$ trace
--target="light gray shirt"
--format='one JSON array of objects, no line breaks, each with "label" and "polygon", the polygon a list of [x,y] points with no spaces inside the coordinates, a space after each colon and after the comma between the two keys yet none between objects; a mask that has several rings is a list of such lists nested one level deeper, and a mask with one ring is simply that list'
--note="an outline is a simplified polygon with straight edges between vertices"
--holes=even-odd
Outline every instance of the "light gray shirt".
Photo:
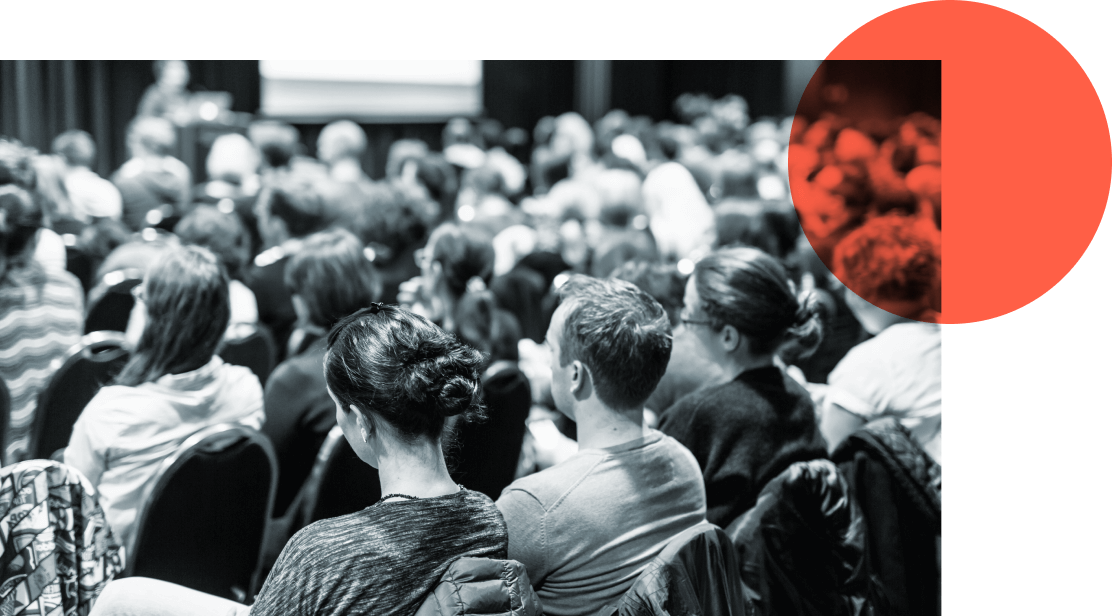
[{"label": "light gray shirt", "polygon": [[505,518],[509,535],[508,558],[524,563],[547,616],[591,615],[606,605],[616,603],[648,565],[675,535],[705,520],[706,498],[701,471],[693,455],[674,439],[654,430],[648,436],[609,448],[580,451],[571,458],[544,471],[519,479],[505,489],[496,504]]}]

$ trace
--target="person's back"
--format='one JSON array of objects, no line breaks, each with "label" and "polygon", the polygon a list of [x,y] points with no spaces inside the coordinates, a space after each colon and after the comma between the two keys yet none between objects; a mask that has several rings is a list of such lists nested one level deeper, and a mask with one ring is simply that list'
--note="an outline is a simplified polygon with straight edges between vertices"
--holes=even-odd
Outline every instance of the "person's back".
[{"label": "person's back", "polygon": [[82,289],[77,279],[67,272],[43,267],[33,259],[36,229],[41,225],[42,212],[29,193],[15,186],[1,186],[0,191],[0,375],[10,394],[10,414],[2,450],[4,463],[16,462],[26,456],[39,395],[68,351],[80,340],[84,322]]},{"label": "person's back", "polygon": [[450,564],[460,557],[505,559],[507,543],[506,528],[496,507],[486,496],[466,489],[449,495],[408,501],[382,502],[357,513],[319,521],[298,532],[288,543],[250,611],[256,616],[266,614],[411,615],[436,585]]},{"label": "person's back", "polygon": [[[512,483],[497,502],[506,518],[510,533],[534,536],[522,545],[515,545],[510,557],[524,562],[547,615],[587,614],[586,606],[597,608],[616,601],[631,586],[641,572],[675,535],[705,520],[705,496],[698,464],[691,453],[674,439],[654,430],[646,436],[617,446],[592,450],[582,450],[562,463]],[[529,520],[531,527],[518,527],[518,522]]]},{"label": "person's back", "polygon": [[577,422],[578,454],[544,471],[518,480],[505,489],[497,502],[509,529],[509,558],[523,562],[547,614],[556,616],[592,614],[608,603],[616,602],[673,536],[705,520],[706,498],[699,467],[693,455],[673,439],[643,425],[643,406],[667,366],[671,348],[670,326],[665,311],[652,297],[628,282],[574,276],[559,289],[563,301],[553,316],[546,339],[552,354],[552,395],[558,410]]}]

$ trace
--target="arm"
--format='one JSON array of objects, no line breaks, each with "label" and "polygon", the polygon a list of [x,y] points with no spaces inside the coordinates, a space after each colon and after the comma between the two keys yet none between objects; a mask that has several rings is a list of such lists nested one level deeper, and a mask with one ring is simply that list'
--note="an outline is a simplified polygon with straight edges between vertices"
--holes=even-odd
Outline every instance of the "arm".
[{"label": "arm", "polygon": [[535,497],[528,493],[511,487],[506,489],[496,503],[506,522],[508,535],[508,558],[525,564],[533,588],[539,588],[549,573],[546,557],[547,538],[546,513]]},{"label": "arm", "polygon": [[90,425],[86,418],[87,409],[79,418],[75,425],[68,445],[65,450],[64,457],[64,463],[80,471],[91,483],[95,488],[99,488],[100,478],[107,469],[107,451],[97,444],[98,439],[90,431]]},{"label": "arm", "polygon": [[865,420],[835,403],[829,403],[823,413],[820,425],[820,430],[827,443],[828,451],[832,453],[844,439],[865,425]]}]

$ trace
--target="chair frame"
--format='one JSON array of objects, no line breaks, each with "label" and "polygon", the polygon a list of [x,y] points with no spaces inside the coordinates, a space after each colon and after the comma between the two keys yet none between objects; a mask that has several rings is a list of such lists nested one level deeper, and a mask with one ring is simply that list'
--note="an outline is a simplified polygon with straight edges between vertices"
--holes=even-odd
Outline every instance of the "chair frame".
[{"label": "chair frame", "polygon": [[94,307],[113,289],[119,285],[129,281],[137,281],[136,285],[141,283],[145,276],[145,272],[139,269],[129,268],[128,269],[116,270],[105,274],[88,293],[85,304],[86,308],[85,317],[87,321]]},{"label": "chair frame", "polygon": [[319,500],[320,491],[329,461],[345,439],[342,429],[338,424],[331,428],[320,448],[316,459],[308,477],[303,485],[303,488],[290,506],[291,511],[296,509],[295,517],[289,522],[299,521],[307,524],[311,522],[311,516]]},{"label": "chair frame", "polygon": [[[132,349],[124,333],[111,330],[102,330],[83,335],[79,342],[69,349],[63,361],[51,376],[46,386],[39,395],[34,419],[29,447],[30,451],[40,454],[36,457],[45,458],[51,456],[53,452],[37,452],[43,429],[46,427],[47,404],[50,400],[50,395],[56,390],[57,382],[69,367],[80,358],[89,359],[94,347],[106,343],[112,343],[118,350],[130,353]],[[108,362],[119,358],[118,354],[102,361]]]},{"label": "chair frame", "polygon": [[175,453],[162,462],[154,480],[145,490],[141,500],[142,506],[136,519],[135,541],[128,556],[123,578],[134,575],[135,560],[133,555],[140,553],[143,530],[147,523],[152,501],[164,491],[169,480],[180,467],[204,447],[224,443],[229,446],[245,439],[260,446],[264,451],[272,470],[267,502],[262,522],[263,532],[246,596],[250,599],[259,589],[262,581],[258,579],[267,542],[267,527],[273,507],[277,489],[278,467],[277,458],[272,444],[261,432],[241,424],[221,423],[200,430],[185,440]]}]

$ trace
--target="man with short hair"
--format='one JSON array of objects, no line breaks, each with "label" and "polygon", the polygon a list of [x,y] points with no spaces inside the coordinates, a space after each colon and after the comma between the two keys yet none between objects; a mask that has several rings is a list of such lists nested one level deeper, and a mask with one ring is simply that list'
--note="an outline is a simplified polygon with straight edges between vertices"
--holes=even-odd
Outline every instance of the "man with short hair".
[{"label": "man with short hair", "polygon": [[300,250],[304,238],[328,227],[334,218],[318,181],[311,178],[288,176],[276,181],[261,192],[255,210],[260,236],[269,248],[257,255],[246,279],[247,285],[256,296],[259,310],[259,320],[273,331],[279,351],[279,361],[285,358],[288,350],[291,356],[300,351],[300,345],[295,339],[294,349],[287,349],[288,342],[294,330],[296,315],[290,293],[284,282],[285,269],[290,257]]},{"label": "man with short hair", "polygon": [[546,337],[551,353],[552,395],[558,409],[577,423],[578,453],[561,463],[508,485],[497,502],[509,529],[508,557],[526,564],[529,576],[548,616],[587,615],[619,600],[646,567],[675,535],[705,520],[706,496],[700,469],[693,455],[675,440],[643,425],[643,405],[666,370],[672,347],[670,325],[664,309],[647,294],[625,280],[600,280],[576,275],[560,288],[561,303],[553,316]]},{"label": "man with short hair", "polygon": [[121,194],[114,184],[102,178],[90,169],[96,157],[96,146],[90,134],[81,130],[69,130],[57,136],[52,143],[52,151],[63,159],[65,166],[63,181],[67,193],[74,208],[73,215],[79,220],[87,222],[91,219],[102,218],[120,219],[122,212],[122,199]]},{"label": "man with short hair", "polygon": [[164,219],[180,217],[191,202],[192,178],[189,168],[181,161],[171,155],[176,145],[176,135],[174,127],[168,120],[156,117],[136,117],[128,127],[126,144],[131,157],[111,178],[122,196],[123,219],[134,231],[149,226],[159,225]]}]

